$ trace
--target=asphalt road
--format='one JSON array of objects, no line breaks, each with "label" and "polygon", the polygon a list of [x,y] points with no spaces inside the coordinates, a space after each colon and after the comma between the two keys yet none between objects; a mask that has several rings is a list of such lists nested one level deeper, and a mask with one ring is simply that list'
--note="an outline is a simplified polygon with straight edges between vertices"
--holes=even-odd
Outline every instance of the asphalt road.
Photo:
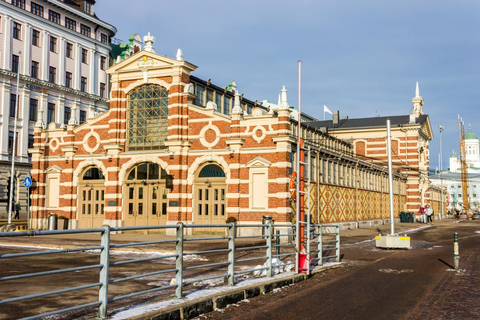
[{"label": "asphalt road", "polygon": [[[480,265],[479,253],[480,229],[480,221],[463,221],[449,220],[411,234],[411,250],[390,250],[376,249],[373,241],[354,242],[360,240],[353,238],[342,247],[342,257],[343,267],[327,271],[316,275],[307,281],[229,307],[223,310],[213,312],[199,317],[199,319],[349,319],[479,319],[480,311],[476,301],[480,301],[480,291],[474,283],[480,285],[476,270]],[[460,272],[453,271],[453,232],[459,233],[460,261]]]}]

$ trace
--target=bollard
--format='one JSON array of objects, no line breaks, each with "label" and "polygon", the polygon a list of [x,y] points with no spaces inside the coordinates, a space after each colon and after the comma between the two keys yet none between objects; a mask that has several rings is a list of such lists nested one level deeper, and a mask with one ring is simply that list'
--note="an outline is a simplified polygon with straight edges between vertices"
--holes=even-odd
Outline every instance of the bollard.
[{"label": "bollard", "polygon": [[458,272],[459,266],[459,253],[458,238],[458,234],[456,231],[454,234],[454,258],[455,270],[457,270]]}]

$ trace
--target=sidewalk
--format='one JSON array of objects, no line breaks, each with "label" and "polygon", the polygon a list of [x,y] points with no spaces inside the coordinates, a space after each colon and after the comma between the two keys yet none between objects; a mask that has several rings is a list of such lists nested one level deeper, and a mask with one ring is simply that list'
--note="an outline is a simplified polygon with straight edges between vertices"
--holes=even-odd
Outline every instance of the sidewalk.
[{"label": "sidewalk", "polygon": [[[285,273],[271,278],[259,278],[243,281],[238,285],[234,287],[223,286],[214,290],[200,290],[182,299],[174,299],[132,307],[122,312],[113,312],[112,319],[188,319],[213,310],[223,308],[228,305],[266,293],[273,291],[278,288],[296,283],[308,279],[304,274]],[[30,237],[0,238],[0,245],[51,248],[72,248],[99,245],[101,235],[97,234],[77,234],[37,236]],[[362,229],[341,230],[340,242],[342,247],[365,241],[372,241],[372,249],[374,245],[373,238],[377,235],[390,233],[390,225],[381,225]],[[126,233],[111,235],[111,243],[143,242],[174,239],[174,237],[161,234]],[[429,228],[429,225],[417,223],[396,223],[395,232],[402,235],[423,228]],[[340,267],[342,263],[330,263],[315,268],[313,274],[329,269]],[[205,250],[205,244],[200,243],[189,248],[192,251],[198,251]],[[454,222],[450,219],[448,220],[435,221],[435,224],[440,225]],[[161,252],[165,252],[165,248],[161,248]],[[139,249],[130,249],[133,251],[137,250],[144,251]]]},{"label": "sidewalk", "polygon": [[[9,237],[0,237],[0,245],[21,246],[49,248],[66,248],[64,249],[88,246],[100,243],[100,233],[80,233],[78,234],[40,235],[31,236]],[[385,234],[390,233],[390,224],[380,225],[365,228],[340,230],[341,241],[341,245],[370,239],[380,233]],[[170,236],[160,233],[152,233],[146,234],[139,232],[129,232],[120,234],[112,234],[110,238],[111,243],[118,243],[141,242],[169,240],[175,239],[175,236]],[[410,230],[428,226],[427,224],[415,223],[395,223],[395,232],[401,234]],[[185,238],[194,238],[208,237],[210,236],[195,235],[193,236],[185,236]],[[436,223],[443,223],[454,221],[449,219],[447,220],[437,220]],[[132,248],[128,249],[125,248],[121,250],[142,251],[146,250]],[[237,241],[249,243],[248,242],[252,240],[239,239]],[[208,243],[224,242],[225,240],[215,240]],[[204,249],[202,244],[199,249]],[[191,246],[192,242],[187,244]],[[195,250],[195,248],[190,249]]]}]

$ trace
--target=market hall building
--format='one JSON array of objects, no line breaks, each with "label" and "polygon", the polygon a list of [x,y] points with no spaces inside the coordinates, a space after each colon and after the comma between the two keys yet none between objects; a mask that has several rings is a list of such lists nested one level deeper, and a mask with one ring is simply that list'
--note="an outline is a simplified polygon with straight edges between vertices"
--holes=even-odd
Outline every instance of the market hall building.
[{"label": "market hall building", "polygon": [[[35,127],[34,148],[30,149],[33,161],[32,214],[31,227],[41,229],[46,227],[49,212],[69,218],[69,228],[91,228],[107,224],[111,226],[165,225],[180,222],[191,224],[223,224],[229,216],[240,224],[259,223],[264,215],[272,216],[276,225],[290,225],[294,214],[289,189],[289,177],[295,168],[298,112],[288,105],[286,89],[282,90],[278,105],[265,101],[258,103],[244,98],[239,93],[234,82],[223,88],[193,76],[196,66],[184,60],[180,49],[175,59],[156,54],[153,48],[154,37],[144,36],[145,48],[106,70],[111,79],[110,110],[78,126],[74,115],[67,126],[51,122],[45,130],[40,126]],[[351,144],[303,124],[317,119],[305,115],[302,120],[302,137],[311,148],[310,158],[312,170],[311,187],[311,212],[315,222],[342,222],[356,226],[367,221],[379,223],[389,218],[388,197],[388,178],[386,168],[357,158]],[[395,216],[405,207],[406,176],[394,173]]]}]

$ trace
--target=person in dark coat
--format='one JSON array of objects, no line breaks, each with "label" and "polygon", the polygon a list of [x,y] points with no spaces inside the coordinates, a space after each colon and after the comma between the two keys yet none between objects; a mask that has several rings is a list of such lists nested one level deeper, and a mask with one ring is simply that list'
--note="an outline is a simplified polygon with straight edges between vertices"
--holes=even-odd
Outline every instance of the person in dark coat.
[{"label": "person in dark coat", "polygon": [[15,213],[14,219],[20,219],[19,216],[20,206],[17,202],[17,204],[14,204],[13,210]]}]

